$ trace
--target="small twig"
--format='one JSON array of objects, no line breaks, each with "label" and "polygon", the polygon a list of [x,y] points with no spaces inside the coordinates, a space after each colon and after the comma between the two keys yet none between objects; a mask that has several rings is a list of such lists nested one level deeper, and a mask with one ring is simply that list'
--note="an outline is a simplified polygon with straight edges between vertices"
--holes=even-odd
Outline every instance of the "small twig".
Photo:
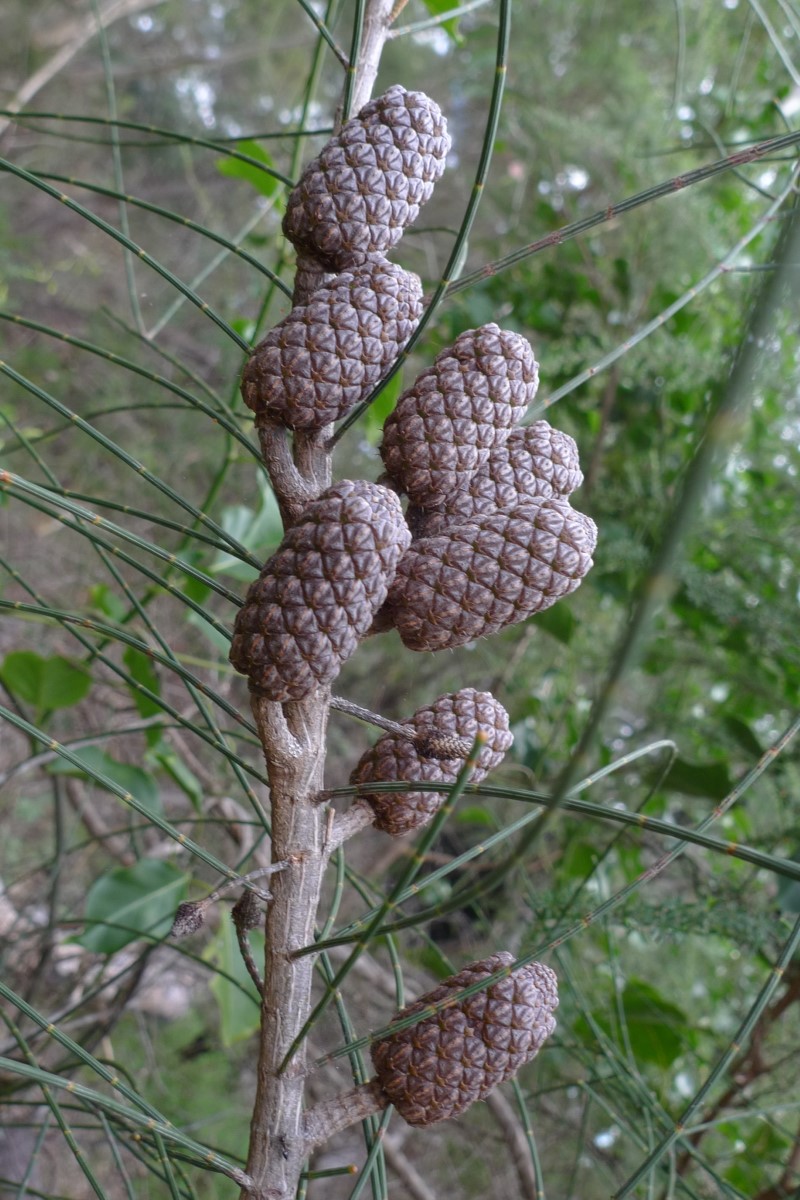
[{"label": "small twig", "polygon": [[459,737],[447,734],[439,734],[434,730],[419,730],[411,726],[396,722],[384,717],[341,697],[332,696],[330,704],[332,708],[413,742],[422,757],[439,758],[448,760],[466,758],[472,748],[473,739]]},{"label": "small twig", "polygon": [[389,26],[397,19],[407,5],[408,0],[396,0],[388,16],[387,23]]},{"label": "small twig", "polygon": [[502,1133],[510,1152],[510,1156],[519,1181],[521,1194],[526,1197],[536,1197],[538,1193],[537,1180],[524,1130],[511,1104],[499,1090],[495,1090],[485,1097],[485,1102]]},{"label": "small twig", "polygon": [[[449,10],[439,13],[435,16],[396,28],[389,31],[387,40],[391,40],[401,37],[422,32],[432,28],[439,28],[446,22],[467,14],[489,4],[493,0],[466,0],[468,1]],[[399,0],[391,19],[394,20],[400,13],[408,0]]]},{"label": "small twig", "polygon": [[[17,113],[54,78],[98,33],[123,17],[128,17],[145,8],[151,8],[165,0],[111,0],[100,13],[88,15],[83,21],[76,24],[75,34],[66,44],[61,46],[42,66],[29,77],[6,106],[9,113]],[[0,122],[0,137],[11,124],[12,117],[4,117]]]},{"label": "small twig", "polygon": [[347,714],[365,723],[371,724],[388,732],[393,733],[413,741],[417,732],[413,727],[396,722],[382,716],[339,696],[332,696],[330,702],[333,709]]},{"label": "small twig", "polygon": [[129,868],[136,860],[124,836],[110,832],[98,813],[96,806],[88,802],[80,780],[67,778],[65,791],[69,802],[93,839],[104,844],[109,853],[124,866]]},{"label": "small twig", "polygon": [[375,1078],[333,1098],[318,1103],[304,1113],[302,1128],[307,1153],[336,1133],[369,1116],[382,1112],[390,1102]]},{"label": "small twig", "polygon": [[230,880],[208,895],[205,899],[205,903],[212,903],[228,892],[239,886],[244,886],[246,890],[245,894],[251,894],[264,902],[268,901],[271,897],[270,892],[247,886],[254,881],[276,873],[285,870],[290,863],[284,861],[261,867],[243,876]]},{"label": "small twig", "polygon": [[264,989],[264,983],[254,958],[249,940],[249,930],[261,924],[262,915],[257,899],[251,891],[245,891],[234,906],[231,914],[236,931],[238,946],[247,970],[256,987],[258,994],[263,997]]},{"label": "small twig", "polygon": [[395,1137],[384,1136],[383,1143],[383,1149],[387,1163],[409,1193],[413,1200],[438,1200],[437,1194],[431,1190],[427,1183],[416,1169],[399,1139]]},{"label": "small twig", "polygon": [[[328,831],[325,844],[325,853],[330,856],[340,845],[356,834],[374,823],[375,814],[371,807],[365,801],[356,801],[350,808],[343,813],[336,815]],[[324,792],[321,798],[326,797]]]},{"label": "small twig", "polygon": [[242,886],[246,889],[242,898],[235,907],[242,905],[246,897],[250,897],[250,902],[254,903],[256,898],[266,903],[271,897],[271,893],[251,886],[253,880],[285,870],[289,864],[285,860],[274,864],[260,868],[248,874],[229,881],[198,901],[187,901],[180,904],[176,912],[170,936],[177,939],[187,936],[197,931],[204,924],[206,910],[224,894],[234,888]]}]

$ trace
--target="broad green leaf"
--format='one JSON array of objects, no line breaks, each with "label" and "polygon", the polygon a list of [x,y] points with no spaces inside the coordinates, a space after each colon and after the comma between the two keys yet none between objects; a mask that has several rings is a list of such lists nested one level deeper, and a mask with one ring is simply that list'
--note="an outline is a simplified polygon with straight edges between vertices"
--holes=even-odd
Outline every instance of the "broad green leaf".
[{"label": "broad green leaf", "polygon": [[121,599],[105,583],[91,587],[89,591],[89,601],[91,606],[104,616],[117,623],[121,623],[127,615],[128,609]]},{"label": "broad green leaf", "polygon": [[[265,560],[277,549],[283,534],[283,526],[276,498],[273,491],[263,475],[259,474],[256,479],[261,501],[257,512],[242,503],[224,508],[221,522],[224,530],[260,559]],[[209,573],[214,574],[224,573],[234,578],[249,582],[258,575],[256,569],[227,552],[220,551],[209,566]]]},{"label": "broad green leaf", "polygon": [[96,746],[87,746],[74,751],[74,755],[85,765],[85,771],[65,759],[60,759],[49,768],[51,773],[75,776],[86,775],[100,786],[104,785],[94,777],[99,774],[104,776],[131,794],[141,803],[151,811],[160,812],[160,803],[158,787],[153,776],[141,768],[133,765],[121,763]]},{"label": "broad green leaf", "polygon": [[374,445],[381,439],[384,421],[394,408],[402,390],[403,371],[399,370],[387,384],[380,391],[374,401],[365,412],[362,419],[362,428],[367,440]]},{"label": "broad green leaf", "polygon": [[761,1192],[765,1177],[765,1164],[786,1162],[792,1146],[792,1137],[767,1120],[753,1121],[752,1114],[737,1121],[727,1121],[719,1124],[716,1131],[727,1140],[729,1148],[726,1157],[731,1158],[731,1164],[724,1173],[724,1177],[737,1188],[742,1195],[756,1196]]},{"label": "broad green leaf", "polygon": [[559,870],[567,879],[586,879],[591,875],[598,861],[598,852],[596,848],[585,840],[571,839],[562,856]]},{"label": "broad green leaf", "polygon": [[730,792],[734,786],[726,765],[722,763],[696,764],[679,758],[674,761],[662,785],[662,789],[676,791],[686,795],[703,797],[718,801],[724,799]]},{"label": "broad green leaf", "polygon": [[418,963],[432,973],[436,979],[443,980],[453,974],[453,965],[436,945],[432,941],[418,952]]},{"label": "broad green leaf", "polygon": [[[226,975],[216,974],[210,986],[219,1008],[221,1038],[223,1045],[227,1047],[254,1034],[259,1027],[260,1013],[260,999],[242,959],[232,920],[224,918],[218,931],[203,953],[203,957]],[[251,931],[249,937],[256,963],[263,964],[264,954],[264,937],[259,931]]]},{"label": "broad green leaf", "polygon": [[10,692],[20,699],[35,706],[39,713],[55,709],[70,707],[85,697],[91,688],[91,675],[84,667],[75,665],[62,656],[43,657],[32,651],[14,651],[7,655],[0,666],[0,678]]},{"label": "broad green leaf", "polygon": [[485,807],[476,805],[469,805],[457,810],[456,815],[456,819],[459,823],[494,827],[496,823],[489,809]]},{"label": "broad green leaf", "polygon": [[692,1033],[685,1012],[665,999],[655,988],[643,981],[632,979],[623,990],[623,1005],[630,1043],[637,1061],[651,1062],[658,1066],[667,1067],[683,1052],[692,1039]]},{"label": "broad green leaf", "polygon": [[[123,655],[123,661],[134,680],[156,694],[160,694],[161,688],[159,679],[152,661],[146,654],[133,647],[127,647]],[[138,712],[143,717],[147,718],[162,711],[161,706],[132,685],[128,686]],[[158,737],[158,730],[152,732]]]},{"label": "broad green leaf", "polygon": [[86,931],[74,940],[87,949],[97,953],[112,954],[144,933],[156,939],[164,937],[170,930],[176,909],[185,896],[189,876],[170,863],[143,858],[132,867],[112,869],[93,884],[87,896],[84,915],[87,923]]},{"label": "broad green leaf", "polygon": [[[433,17],[438,16],[453,9],[456,6],[452,0],[423,0],[424,6]],[[464,41],[458,29],[458,18],[454,17],[440,23],[442,27],[448,34],[455,43],[459,45]]]},{"label": "broad green leaf", "polygon": [[532,623],[543,629],[557,640],[565,644],[569,644],[575,631],[576,621],[572,612],[567,606],[557,605],[538,614],[532,618]]},{"label": "broad green leaf", "polygon": [[[273,196],[279,185],[279,181],[267,171],[259,169],[255,164],[230,157],[225,157],[217,160],[217,170],[226,177],[243,179],[249,183],[261,194],[268,197]],[[275,165],[272,157],[254,140],[246,139],[237,144],[238,151],[263,163],[265,167],[271,168]]]},{"label": "broad green leaf", "polygon": [[152,756],[155,760],[168,774],[189,799],[196,812],[200,813],[202,802],[202,788],[200,782],[176,752],[169,746],[161,742],[152,750]]},{"label": "broad green leaf", "polygon": [[[781,911],[786,912],[800,913],[800,881],[793,880],[783,876],[779,879],[777,890],[778,907]],[[800,851],[791,856],[790,862],[800,863]]]},{"label": "broad green leaf", "polygon": [[230,649],[230,640],[217,630],[211,623],[194,611],[190,611],[187,619],[189,623],[197,628],[202,633],[217,652],[227,659]]},{"label": "broad green leaf", "polygon": [[43,658],[32,651],[18,651],[7,654],[0,668],[0,680],[17,698],[30,704],[38,705],[43,674]]},{"label": "broad green leaf", "polygon": [[724,717],[724,725],[727,731],[745,753],[752,756],[756,759],[760,758],[763,752],[763,747],[749,725],[744,720],[729,714]]},{"label": "broad green leaf", "polygon": [[[631,979],[623,989],[622,1000],[627,1039],[637,1062],[667,1069],[694,1041],[694,1034],[683,1011],[664,997],[658,990],[642,980]],[[616,1007],[610,996],[607,1001],[592,1011],[592,1019],[608,1036],[624,1046],[616,1017]],[[575,1023],[575,1033],[589,1044],[593,1044],[595,1040],[589,1020],[581,1016]]]}]

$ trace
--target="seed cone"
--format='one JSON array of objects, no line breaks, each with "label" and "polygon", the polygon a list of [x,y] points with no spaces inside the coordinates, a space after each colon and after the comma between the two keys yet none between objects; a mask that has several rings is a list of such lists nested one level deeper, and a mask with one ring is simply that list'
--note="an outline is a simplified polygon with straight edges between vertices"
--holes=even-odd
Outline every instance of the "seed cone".
[{"label": "seed cone", "polygon": [[594,521],[572,508],[565,498],[531,500],[506,513],[497,512],[451,528],[443,535],[418,539],[403,557],[387,599],[387,609],[406,647],[417,651],[449,649],[493,633],[545,609],[576,589],[593,564],[591,555],[596,547],[597,530]]},{"label": "seed cone", "polygon": [[331,682],[355,649],[384,600],[399,560],[411,541],[398,498],[385,487],[363,481],[340,481],[309,505],[299,522],[288,530],[278,551],[267,561],[258,580],[252,584],[235,622],[230,657],[233,667],[250,677],[250,690],[275,701],[299,700],[309,695],[317,686]]},{"label": "seed cone", "polygon": [[[481,751],[470,782],[478,783],[499,764],[512,743],[508,713],[490,693],[464,687],[458,692],[439,697],[434,703],[420,709],[404,723],[424,735],[465,739],[471,744],[480,729],[488,739]],[[402,781],[454,783],[464,763],[463,757],[448,760],[426,756],[424,752],[424,736],[419,739],[423,750],[413,741],[398,734],[388,733],[380,737],[375,745],[363,755],[350,777],[350,784]],[[446,793],[419,791],[404,793],[368,793],[361,796],[374,810],[376,827],[393,836],[407,833],[430,821],[446,799]]]},{"label": "seed cone", "polygon": [[[548,966],[534,962],[517,970],[492,985],[372,1044],[371,1052],[380,1085],[405,1121],[413,1126],[426,1126],[459,1115],[533,1059],[557,1023],[553,1014],[558,1005],[557,978]],[[460,991],[513,964],[513,955],[503,950],[484,960],[474,962],[397,1014],[397,1020],[423,1012],[426,1008],[457,996]]]},{"label": "seed cone", "polygon": [[388,474],[399,489],[407,494],[413,503],[427,509],[441,510],[450,494],[465,487],[468,478],[485,464],[493,447],[505,441],[512,427],[521,420],[529,403],[534,399],[538,385],[538,367],[529,343],[519,335],[491,323],[462,333],[452,346],[443,350],[400,399],[385,423],[381,454]]},{"label": "seed cone", "polygon": [[529,500],[568,495],[581,485],[583,478],[580,468],[577,445],[572,437],[551,427],[547,421],[539,420],[528,426],[512,430],[505,442],[493,447],[485,464],[466,481],[466,485],[447,496],[443,509],[433,512],[416,511],[406,516],[415,536],[432,536],[445,531],[448,527],[496,511],[508,511]]},{"label": "seed cone", "polygon": [[434,184],[442,174],[450,144],[446,122],[437,104],[421,92],[408,92],[400,85],[395,85],[369,103],[330,140],[316,159],[309,163],[288,198],[282,231],[298,250],[317,259],[329,271],[340,271],[360,261],[364,254],[385,254],[395,245],[433,191]]},{"label": "seed cone", "polygon": [[293,429],[316,430],[343,416],[368,395],[408,341],[423,312],[420,278],[377,256],[352,271],[342,273],[318,288],[304,305],[296,306],[258,345],[244,368],[241,383],[242,396],[258,420],[273,420]]}]

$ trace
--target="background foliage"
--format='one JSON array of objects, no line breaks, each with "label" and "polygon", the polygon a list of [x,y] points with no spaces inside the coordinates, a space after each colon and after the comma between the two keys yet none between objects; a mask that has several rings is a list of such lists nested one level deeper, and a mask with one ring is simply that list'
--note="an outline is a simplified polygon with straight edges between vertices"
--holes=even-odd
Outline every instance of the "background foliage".
[{"label": "background foliage", "polygon": [[[0,675],[5,723],[0,753],[2,993],[0,1192],[15,1196],[227,1196],[235,1185],[199,1165],[225,1170],[246,1150],[257,1004],[222,905],[196,940],[164,941],[178,902],[264,860],[263,773],[242,681],[226,664],[233,605],[280,537],[280,523],[236,386],[245,348],[287,311],[291,267],[279,229],[286,182],[323,141],[342,91],[342,65],[315,25],[321,16],[346,59],[357,5],[211,0],[13,0],[0,10],[2,209],[0,220],[2,511]],[[797,754],[800,416],[796,305],[768,288],[777,260],[800,256],[798,240],[778,242],[796,193],[793,147],[650,203],[452,291],[404,369],[407,382],[460,330],[493,319],[530,337],[542,367],[541,411],[578,439],[587,482],[576,500],[601,529],[595,568],[575,597],[521,627],[443,657],[409,655],[392,634],[365,644],[341,674],[338,692],[396,719],[458,685],[488,686],[512,713],[516,746],[489,788],[463,797],[422,868],[435,878],[400,910],[406,926],[359,957],[336,1020],[326,1015],[311,1035],[318,1056],[387,1023],[403,980],[410,993],[497,947],[546,954],[562,980],[558,1031],[536,1063],[496,1102],[427,1134],[392,1127],[359,1176],[309,1184],[330,1194],[464,1194],[535,1187],[537,1197],[790,1197],[800,1190],[798,1095],[800,857]],[[800,101],[800,11],[792,0],[560,3],[514,5],[507,85],[490,174],[462,268],[462,278],[571,223],[703,164],[796,127]],[[471,4],[442,24],[443,3],[410,1],[384,54],[377,88],[399,81],[429,91],[447,114],[455,144],[446,176],[394,257],[434,288],[444,269],[478,165],[497,52],[498,4]],[[371,832],[354,842],[329,891],[331,937],[378,901],[404,867],[406,850]],[[337,475],[377,478],[379,429],[398,383],[339,442]],[[371,732],[334,714],[327,782],[343,787]],[[315,1172],[363,1164],[366,1148],[353,1134],[319,1156]],[[310,1080],[312,1095],[346,1087],[350,1074],[339,1057]],[[539,818],[553,794],[567,802]]]}]

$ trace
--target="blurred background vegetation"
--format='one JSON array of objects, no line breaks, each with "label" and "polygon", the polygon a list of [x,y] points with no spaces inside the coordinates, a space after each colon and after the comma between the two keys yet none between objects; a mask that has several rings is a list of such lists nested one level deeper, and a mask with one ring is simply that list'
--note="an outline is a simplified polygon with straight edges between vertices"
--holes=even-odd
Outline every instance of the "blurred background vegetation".
[{"label": "blurred background vegetation", "polygon": [[[236,386],[246,347],[287,312],[292,261],[279,232],[286,183],[327,138],[341,94],[344,68],[311,19],[324,17],[336,48],[349,55],[356,4],[273,0],[6,0],[0,9],[0,285],[2,493],[0,844],[0,1195],[61,1197],[231,1196],[234,1183],[198,1169],[206,1147],[235,1164],[246,1151],[258,1009],[222,905],[195,940],[164,942],[177,902],[211,889],[225,867],[252,870],[265,856],[263,771],[242,681],[226,663],[234,601],[280,539],[280,523]],[[526,624],[445,656],[412,656],[393,634],[367,641],[340,675],[338,693],[395,719],[457,686],[489,687],[511,712],[516,744],[490,789],[463,798],[422,871],[445,870],[404,913],[415,921],[362,956],[344,989],[352,1030],[325,1017],[311,1036],[318,1056],[388,1021],[401,974],[410,993],[494,949],[541,950],[562,980],[558,1033],[503,1097],[427,1134],[392,1126],[365,1173],[308,1182],[312,1195],[352,1196],[361,1186],[391,1196],[526,1194],[556,1200],[624,1195],[784,1199],[800,1195],[800,963],[794,953],[800,909],[800,765],[793,735],[800,693],[800,410],[796,301],[769,289],[780,256],[800,254],[781,234],[796,198],[796,150],[791,146],[554,243],[447,296],[403,373],[407,383],[460,331],[492,319],[526,334],[542,366],[539,412],[577,438],[586,480],[575,501],[600,527],[595,567],[576,595]],[[797,126],[800,109],[800,8],[789,0],[677,0],[673,3],[528,1],[514,4],[506,89],[490,174],[462,268],[464,276],[627,197]],[[447,115],[454,143],[445,178],[393,256],[432,289],[442,275],[476,173],[497,54],[498,4],[453,5],[409,0],[385,49],[376,91],[394,82],[429,91]],[[352,844],[328,895],[336,932],[376,900],[402,867],[408,847],[369,832]],[[392,384],[337,447],[336,476],[378,477],[380,424],[398,391]],[[342,788],[371,731],[333,713],[327,783]],[[316,1172],[364,1164],[365,1142],[352,1133],[319,1155]],[[312,1096],[348,1086],[342,1058],[309,1081]],[[185,1134],[183,1144],[134,1122],[150,1106]],[[540,805],[566,788],[568,803],[539,824]],[[91,1091],[69,1096],[44,1071]],[[706,822],[691,845],[675,839]],[[746,347],[748,374],[731,367]]]}]

